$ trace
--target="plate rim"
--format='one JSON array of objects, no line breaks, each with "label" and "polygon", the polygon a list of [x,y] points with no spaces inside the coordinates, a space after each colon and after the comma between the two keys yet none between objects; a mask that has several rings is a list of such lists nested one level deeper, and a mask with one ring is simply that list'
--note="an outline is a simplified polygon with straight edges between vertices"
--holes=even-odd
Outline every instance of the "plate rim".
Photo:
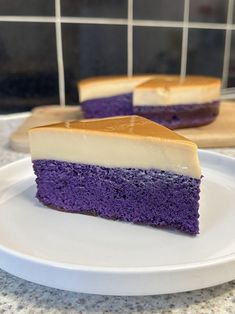
[{"label": "plate rim", "polygon": [[0,121],[6,121],[18,119],[23,119],[28,117],[32,115],[31,111],[24,111],[26,112],[10,113],[4,114],[0,114]]}]

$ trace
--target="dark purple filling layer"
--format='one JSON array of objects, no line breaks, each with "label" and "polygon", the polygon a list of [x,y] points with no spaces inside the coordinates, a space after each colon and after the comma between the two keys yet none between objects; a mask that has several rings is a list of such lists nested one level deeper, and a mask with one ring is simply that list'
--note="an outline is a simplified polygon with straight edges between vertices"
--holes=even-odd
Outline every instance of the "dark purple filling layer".
[{"label": "dark purple filling layer", "polygon": [[132,102],[132,95],[131,93],[129,94],[125,94],[111,97],[96,99],[94,99],[82,102],[81,105],[84,113],[84,117],[87,118],[101,118],[113,116],[130,115],[134,114],[133,113]]},{"label": "dark purple filling layer", "polygon": [[98,216],[104,218],[123,221],[152,226],[158,226],[174,228],[192,234],[197,234],[199,230],[198,214],[199,204],[200,180],[155,169],[145,170],[140,169],[110,168],[50,160],[35,160],[33,163],[34,170],[37,177],[36,181],[37,185],[37,198],[44,204],[50,207],[68,212],[73,212]]},{"label": "dark purple filling layer", "polygon": [[213,122],[219,113],[219,101],[215,101],[210,103],[182,105],[162,106],[132,106],[132,93],[98,99],[94,99],[86,101],[81,104],[84,112],[85,118],[100,118],[113,116],[128,115],[136,114],[147,118],[172,129],[191,127],[203,125]]},{"label": "dark purple filling layer", "polygon": [[165,126],[172,129],[192,127],[203,125],[213,122],[219,113],[219,100],[214,102],[201,104],[180,105],[164,106],[139,106],[134,107],[134,114],[139,115],[152,120]]}]

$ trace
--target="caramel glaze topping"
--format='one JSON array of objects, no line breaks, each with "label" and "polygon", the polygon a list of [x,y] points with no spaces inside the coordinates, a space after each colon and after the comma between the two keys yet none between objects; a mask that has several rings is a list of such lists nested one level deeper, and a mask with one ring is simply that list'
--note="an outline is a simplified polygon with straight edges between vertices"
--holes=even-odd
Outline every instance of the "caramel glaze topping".
[{"label": "caramel glaze topping", "polygon": [[107,76],[93,77],[81,80],[80,82],[79,80],[79,85],[81,88],[91,84],[97,83],[100,84],[104,83],[105,84],[108,82],[121,82],[125,83],[125,81],[130,81],[142,79],[150,79],[156,77],[158,77],[158,75],[148,74],[138,75],[130,76],[130,77],[122,75],[112,76]]},{"label": "caramel glaze topping", "polygon": [[178,88],[185,87],[183,88],[190,87],[200,87],[200,88],[204,86],[207,87],[209,86],[214,87],[219,87],[220,85],[220,79],[212,77],[200,76],[187,76],[184,78],[180,78],[180,76],[172,75],[165,75],[167,76],[162,75],[161,77],[157,77],[149,80],[139,85],[137,88],[148,88],[163,88],[167,89],[174,88],[180,87]]},{"label": "caramel glaze topping", "polygon": [[45,130],[52,129],[55,131],[68,130],[73,131],[84,132],[82,131],[97,133],[106,133],[112,135],[122,135],[140,137],[149,137],[156,138],[164,140],[183,141],[194,144],[187,139],[179,135],[163,126],[142,117],[133,115],[133,116],[114,117],[112,118],[96,119],[73,121],[69,121],[50,125],[38,127],[31,130],[31,131],[36,130],[40,128]]}]

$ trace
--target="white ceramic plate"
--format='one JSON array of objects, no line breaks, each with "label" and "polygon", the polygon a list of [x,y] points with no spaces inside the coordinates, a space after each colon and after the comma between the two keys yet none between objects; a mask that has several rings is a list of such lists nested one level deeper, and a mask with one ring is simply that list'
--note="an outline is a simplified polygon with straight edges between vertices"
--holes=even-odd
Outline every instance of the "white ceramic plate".
[{"label": "white ceramic plate", "polygon": [[42,206],[35,198],[35,185],[30,159],[25,159],[0,169],[0,267],[12,274],[33,282],[52,287],[74,291],[99,294],[116,295],[145,295],[178,292],[208,287],[235,279],[235,159],[216,154],[201,151],[200,156],[204,177],[202,185],[200,212],[201,234],[195,237],[188,236],[180,233],[124,223],[111,221],[89,216],[59,212]]},{"label": "white ceramic plate", "polygon": [[20,113],[6,114],[0,114],[0,121],[5,121],[19,119],[24,119],[30,116],[31,114],[31,112],[24,112]]}]

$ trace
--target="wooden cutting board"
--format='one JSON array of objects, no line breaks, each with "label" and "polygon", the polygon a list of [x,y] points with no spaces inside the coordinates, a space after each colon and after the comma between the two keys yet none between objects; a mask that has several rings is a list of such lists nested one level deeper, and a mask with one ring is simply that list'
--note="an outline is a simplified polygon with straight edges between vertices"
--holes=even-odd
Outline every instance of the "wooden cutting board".
[{"label": "wooden cutting board", "polygon": [[73,120],[82,119],[83,117],[82,113],[80,108],[74,106],[70,106],[62,107],[58,105],[51,106],[42,106],[36,108],[32,111],[32,115],[25,120],[22,125],[20,125],[18,129],[11,134],[10,139],[10,145],[13,150],[21,152],[27,153],[29,152],[29,148],[28,131],[30,128],[45,125],[69,120]]},{"label": "wooden cutting board", "polygon": [[[180,134],[197,143],[198,147],[235,147],[235,102],[222,102],[220,113],[216,121],[208,125],[201,127],[175,130]],[[28,135],[27,132],[31,127],[72,119],[82,119],[82,114],[80,108],[77,109],[68,107],[62,108],[58,106],[37,108],[33,112],[31,117],[30,117],[11,135],[10,142],[11,147],[16,151],[27,152],[29,151]]]},{"label": "wooden cutting board", "polygon": [[194,128],[182,129],[176,130],[176,132],[188,138],[197,144],[200,148],[213,147],[235,147],[235,102],[222,102],[219,115],[217,119],[212,123],[208,125],[200,127]]}]

